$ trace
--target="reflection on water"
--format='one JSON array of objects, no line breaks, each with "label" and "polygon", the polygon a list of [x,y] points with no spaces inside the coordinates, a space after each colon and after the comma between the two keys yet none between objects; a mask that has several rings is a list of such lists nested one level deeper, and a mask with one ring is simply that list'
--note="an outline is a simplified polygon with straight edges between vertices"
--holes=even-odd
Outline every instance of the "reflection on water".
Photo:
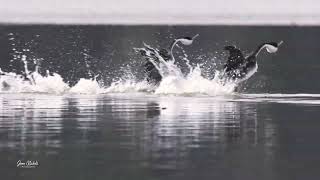
[{"label": "reflection on water", "polygon": [[61,178],[63,174],[69,174],[71,179],[94,176],[103,179],[148,179],[152,178],[181,179],[193,179],[197,177],[205,179],[219,178],[226,179],[271,179],[277,178],[277,159],[279,152],[281,138],[278,123],[280,117],[278,108],[284,108],[284,105],[258,102],[250,102],[242,101],[235,97],[160,97],[132,95],[115,95],[81,96],[72,95],[58,96],[39,94],[1,94],[0,99],[0,159],[7,163],[0,164],[0,169],[6,169],[10,172],[18,171],[17,167],[6,165],[14,163],[20,159],[32,159],[40,161],[42,173],[28,174],[33,177],[49,179]]},{"label": "reflection on water", "polygon": [[41,145],[44,145],[48,147],[59,148],[61,142],[56,136],[61,133],[62,125],[61,111],[63,106],[63,101],[62,97],[49,98],[51,96],[43,97],[44,96],[35,97],[32,95],[18,96],[6,95],[2,95],[0,101],[0,111],[1,119],[0,124],[1,140],[0,147],[19,148],[20,152],[24,154],[27,147],[28,146],[35,148]]}]

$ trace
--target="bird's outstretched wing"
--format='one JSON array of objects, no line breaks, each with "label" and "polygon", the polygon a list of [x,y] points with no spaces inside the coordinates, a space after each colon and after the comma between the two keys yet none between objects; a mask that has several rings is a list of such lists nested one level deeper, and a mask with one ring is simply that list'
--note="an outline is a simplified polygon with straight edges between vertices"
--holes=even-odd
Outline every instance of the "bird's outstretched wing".
[{"label": "bird's outstretched wing", "polygon": [[226,71],[237,69],[240,66],[245,62],[245,58],[242,52],[234,46],[226,46],[224,49],[228,51],[229,51],[229,56],[227,61],[224,67],[225,69],[226,67]]}]

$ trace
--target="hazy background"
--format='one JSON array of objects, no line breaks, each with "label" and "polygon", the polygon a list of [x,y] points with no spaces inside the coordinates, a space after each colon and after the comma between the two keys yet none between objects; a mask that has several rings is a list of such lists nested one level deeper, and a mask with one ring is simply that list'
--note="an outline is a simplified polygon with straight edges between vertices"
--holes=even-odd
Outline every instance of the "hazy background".
[{"label": "hazy background", "polygon": [[26,1],[22,0],[13,0],[9,1],[1,0],[0,13],[0,22],[9,23],[15,23],[68,24],[166,24],[216,24],[226,24],[267,25],[317,25],[320,21],[320,2],[315,0],[284,0],[280,1],[276,0],[261,0],[257,1],[251,0],[226,0],[222,1],[214,0],[199,0],[195,1],[189,0],[177,0],[173,1],[169,0],[119,0],[115,1],[105,0],[53,0],[30,0]]}]

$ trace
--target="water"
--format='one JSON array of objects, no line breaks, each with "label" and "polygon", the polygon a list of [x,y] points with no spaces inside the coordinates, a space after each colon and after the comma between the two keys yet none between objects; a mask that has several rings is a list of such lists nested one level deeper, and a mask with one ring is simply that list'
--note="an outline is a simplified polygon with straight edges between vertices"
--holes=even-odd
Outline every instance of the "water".
[{"label": "water", "polygon": [[[318,142],[319,112],[320,99],[319,95],[299,95],[295,96],[271,95],[244,95],[209,97],[161,97],[150,95],[137,94],[89,95],[73,95],[61,96],[41,94],[36,95],[24,94],[0,94],[0,102],[1,161],[0,167],[1,171],[6,173],[2,175],[4,179],[17,179],[23,177],[27,179],[176,179],[193,179],[197,178],[206,179],[311,179],[319,177],[318,167],[320,146]],[[19,169],[15,166],[18,159],[25,160],[37,160],[40,165],[34,169]]]},{"label": "water", "polygon": [[[116,26],[4,26],[0,27],[0,67],[2,71],[0,78],[0,165],[1,179],[139,179],[181,179],[185,180],[202,179],[280,179],[317,179],[320,175],[318,168],[320,164],[320,146],[318,142],[319,130],[320,101],[319,86],[314,79],[318,72],[317,42],[315,38],[320,29],[316,27],[251,27],[143,26],[134,27]],[[239,43],[241,48],[250,51],[258,41],[285,41],[276,54],[262,54],[257,72],[244,83],[221,83],[219,74],[226,55],[218,49],[230,43],[230,38]],[[142,59],[134,53],[133,48],[143,46],[143,41],[151,42],[153,47],[165,47],[174,37],[184,35],[201,34],[190,47],[176,47],[175,57],[176,63],[168,62],[159,67],[165,77],[159,86],[148,85],[141,73]],[[40,163],[33,168],[16,167],[19,160],[23,162],[30,160]]]}]

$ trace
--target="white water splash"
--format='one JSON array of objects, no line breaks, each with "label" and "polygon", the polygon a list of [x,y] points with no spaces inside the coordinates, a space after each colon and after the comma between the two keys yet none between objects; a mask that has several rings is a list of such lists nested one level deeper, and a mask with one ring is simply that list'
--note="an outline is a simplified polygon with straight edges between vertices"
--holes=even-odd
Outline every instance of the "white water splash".
[{"label": "white water splash", "polygon": [[152,85],[148,84],[148,82],[146,81],[138,81],[138,82],[133,79],[130,79],[126,80],[120,80],[112,83],[109,87],[105,89],[104,93],[126,93],[145,92],[150,92],[154,91],[155,87]]},{"label": "white water splash", "polygon": [[179,76],[169,75],[164,77],[159,86],[154,93],[159,94],[201,94],[214,95],[212,96],[219,95],[229,94],[233,93],[235,88],[237,84],[233,83],[227,83],[223,84],[219,78],[219,72],[216,72],[215,77],[212,79],[207,79],[201,75],[201,69],[199,65],[195,68],[190,70],[190,73],[185,76]]},{"label": "white water splash", "polygon": [[60,94],[66,94],[70,93],[75,94],[91,94],[114,93],[130,93],[141,92],[158,94],[162,95],[171,94],[181,95],[186,94],[204,94],[213,96],[218,95],[232,94],[237,84],[233,83],[222,83],[219,77],[219,73],[218,71],[213,79],[207,79],[201,75],[201,69],[199,65],[195,68],[191,68],[188,74],[184,75],[179,68],[175,65],[173,61],[165,62],[167,61],[162,61],[162,63],[156,66],[164,78],[158,86],[149,84],[146,80],[138,81],[134,77],[126,78],[113,82],[109,87],[103,87],[94,79],[80,79],[78,83],[72,87],[65,83],[60,75],[56,73],[50,75],[49,71],[44,77],[36,71],[31,73],[26,77],[10,72],[11,73],[1,72],[3,75],[0,76],[0,92],[5,93],[37,93]]},{"label": "white water splash", "polygon": [[1,83],[0,87],[0,92],[13,93],[40,93],[57,94],[61,94],[65,92],[69,89],[69,86],[64,82],[62,77],[59,74],[53,73],[53,75],[49,75],[49,73],[45,76],[40,75],[38,72],[34,72],[27,76],[32,77],[32,81],[27,80],[22,76],[11,72],[9,73],[2,72],[3,75],[0,76],[0,83]]},{"label": "white water splash", "polygon": [[[200,65],[195,66],[197,67],[192,67],[190,61],[188,60],[186,54],[184,60],[189,70],[187,74],[183,74],[180,68],[175,64],[175,59],[166,61],[159,55],[157,50],[145,44],[148,49],[152,49],[159,62],[157,62],[151,58],[150,60],[157,69],[162,76],[162,80],[158,86],[152,86],[148,84],[145,80],[138,82],[131,78],[128,80],[121,80],[114,83],[108,88],[106,92],[116,92],[121,93],[142,91],[149,92],[153,92],[156,94],[160,94],[164,95],[169,94],[179,95],[190,94],[204,94],[212,96],[230,94],[232,94],[238,83],[232,82],[227,82],[221,78],[217,70],[213,79],[208,79],[201,75],[201,69]],[[147,54],[151,52],[146,51]]]},{"label": "white water splash", "polygon": [[72,87],[63,81],[63,78],[58,74],[54,72],[51,76],[48,72],[47,75],[43,76],[37,72],[34,72],[29,75],[34,82],[27,80],[22,76],[11,72],[7,73],[0,71],[2,74],[0,77],[0,93],[35,93],[58,94],[65,94],[69,93],[76,94],[97,94],[104,93],[105,89],[99,85],[99,83],[94,79],[80,79],[78,83]]},{"label": "white water splash", "polygon": [[[65,83],[60,75],[56,73],[48,73],[44,76],[38,73],[38,65],[33,72],[28,69],[27,61],[25,56],[21,56],[21,60],[24,64],[25,72],[25,76],[20,75],[10,72],[9,73],[0,71],[1,74],[0,79],[0,93],[36,93],[59,94],[92,94],[115,93],[133,93],[140,92],[152,94],[165,95],[169,94],[176,95],[186,95],[193,94],[191,95],[203,94],[213,96],[219,95],[232,94],[237,85],[237,83],[222,81],[221,76],[219,76],[219,71],[215,72],[213,79],[209,79],[201,75],[201,66],[197,64],[194,68],[188,59],[186,53],[183,59],[188,68],[187,73],[183,73],[179,67],[175,64],[175,60],[166,61],[158,54],[155,55],[159,58],[159,62],[151,61],[158,70],[163,78],[159,85],[154,85],[150,84],[145,80],[137,80],[135,76],[130,72],[126,72],[121,80],[113,81],[110,86],[104,87],[99,84],[96,79],[80,79],[78,83],[72,87]],[[152,48],[149,45],[148,48]]]},{"label": "white water splash", "polygon": [[87,79],[81,78],[78,83],[74,86],[68,91],[69,93],[84,94],[99,94],[104,92],[104,90],[95,79]]},{"label": "white water splash", "polygon": [[[44,75],[39,74],[39,68],[42,58],[38,59],[34,58],[35,57],[28,58],[27,54],[31,50],[27,47],[24,47],[21,51],[14,47],[16,45],[15,40],[14,34],[10,32],[9,36],[10,36],[9,40],[12,41],[12,49],[14,52],[14,59],[12,60],[17,60],[23,63],[24,71],[24,76],[11,72],[4,72],[0,70],[0,93],[35,93],[58,94],[63,94],[67,93],[78,94],[97,94],[102,92],[104,90],[100,86],[96,80],[96,78],[92,79],[81,79],[75,86],[71,87],[67,84],[59,74],[55,73],[49,73],[49,71]],[[35,66],[33,70],[30,70],[29,63]],[[89,68],[86,57],[85,59],[87,68]],[[28,62],[28,59],[32,61]],[[87,57],[87,54],[84,55]],[[89,70],[89,74],[91,73]]]},{"label": "white water splash", "polygon": [[53,73],[53,75],[51,75],[50,76],[49,71],[46,76],[43,76],[38,73],[39,72],[35,72],[30,75],[34,78],[35,84],[34,84],[31,85],[33,91],[36,92],[48,93],[57,94],[61,94],[65,92],[69,89],[69,86],[64,82],[62,77],[58,74],[57,73]]}]

